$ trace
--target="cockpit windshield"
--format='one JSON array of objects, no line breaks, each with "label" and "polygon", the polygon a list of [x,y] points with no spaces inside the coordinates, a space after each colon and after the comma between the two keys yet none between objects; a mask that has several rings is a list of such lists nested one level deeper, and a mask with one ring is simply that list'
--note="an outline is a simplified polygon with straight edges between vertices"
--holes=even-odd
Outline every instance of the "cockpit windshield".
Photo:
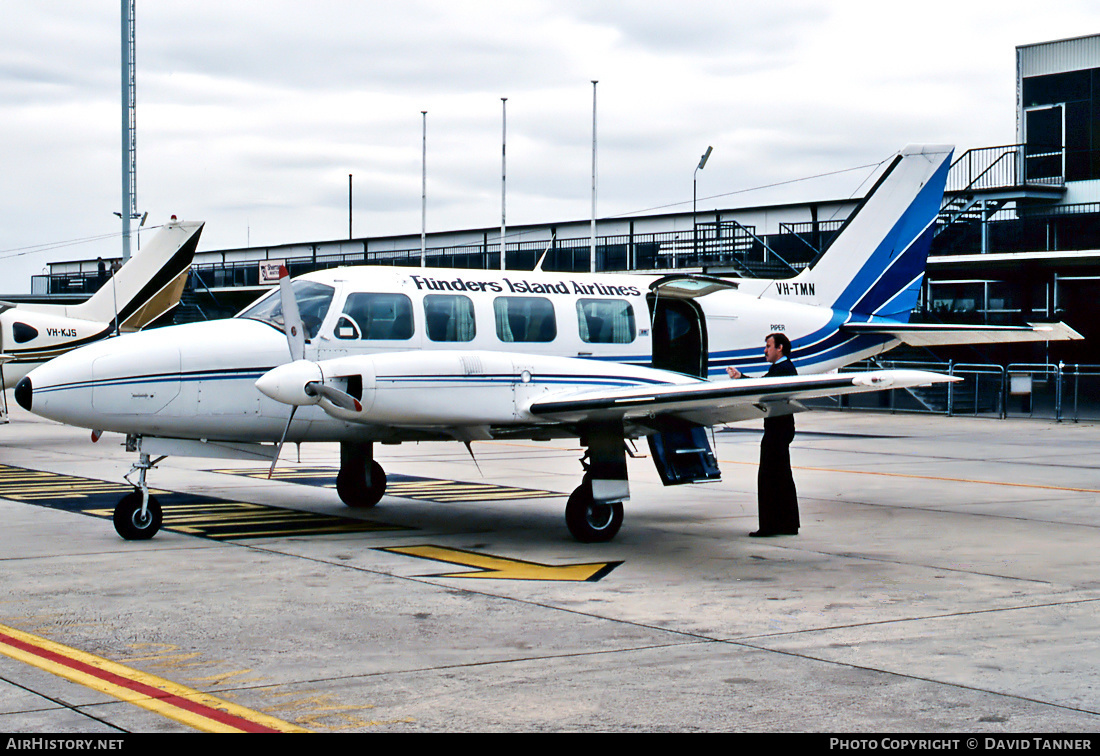
[{"label": "cockpit windshield", "polygon": [[[315,338],[331,304],[335,291],[333,287],[309,281],[297,280],[291,283],[307,339]],[[284,331],[284,320],[279,289],[275,288],[271,293],[240,313],[236,317],[253,319],[268,323]]]}]

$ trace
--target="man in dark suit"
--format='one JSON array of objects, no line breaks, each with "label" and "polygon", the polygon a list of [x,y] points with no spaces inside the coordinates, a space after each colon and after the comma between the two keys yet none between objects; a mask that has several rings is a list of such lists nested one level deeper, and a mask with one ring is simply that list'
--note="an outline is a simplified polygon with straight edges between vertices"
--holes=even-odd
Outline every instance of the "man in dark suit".
[{"label": "man in dark suit", "polygon": [[[789,447],[794,437],[795,427],[793,415],[765,417],[758,476],[759,529],[750,533],[751,537],[768,537],[782,535],[797,535],[800,525],[795,486],[791,469]],[[765,344],[765,359],[772,364],[764,377],[782,377],[798,375],[790,359],[791,343],[784,334],[774,333],[767,336]],[[726,369],[731,378],[742,378],[740,371],[732,367]]]}]

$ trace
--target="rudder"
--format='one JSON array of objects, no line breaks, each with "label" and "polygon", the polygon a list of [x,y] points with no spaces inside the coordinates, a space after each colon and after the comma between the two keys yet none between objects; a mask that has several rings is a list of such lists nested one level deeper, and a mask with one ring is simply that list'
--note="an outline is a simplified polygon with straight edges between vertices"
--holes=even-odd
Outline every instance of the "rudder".
[{"label": "rudder", "polygon": [[899,153],[814,266],[802,272],[793,281],[812,285],[817,304],[870,316],[889,317],[906,321],[917,300],[937,217],[941,206],[953,146],[908,146]]}]

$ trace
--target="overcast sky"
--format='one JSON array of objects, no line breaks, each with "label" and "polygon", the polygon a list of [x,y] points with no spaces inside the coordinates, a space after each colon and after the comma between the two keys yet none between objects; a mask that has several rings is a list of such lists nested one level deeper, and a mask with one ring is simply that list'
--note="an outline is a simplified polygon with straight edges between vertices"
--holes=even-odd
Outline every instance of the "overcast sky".
[{"label": "overcast sky", "polygon": [[[138,0],[136,25],[138,209],[159,225],[171,215],[207,221],[200,250],[347,237],[348,174],[354,174],[354,235],[418,234],[421,222],[421,111],[427,111],[428,231],[499,226],[501,209],[501,97],[507,97],[507,212],[509,225],[589,218],[591,198],[592,79],[598,79],[598,215],[609,216],[658,207],[690,208],[693,170],[708,144],[715,150],[699,180],[700,209],[752,204],[763,198],[739,192],[753,187],[878,163],[909,142],[952,143],[963,149],[1015,142],[1015,45],[1100,33],[1100,4],[1094,0],[921,2],[680,0],[419,1]],[[0,0],[0,293],[23,293],[48,261],[119,255],[121,187],[120,3],[116,0]],[[849,171],[836,180],[787,186],[788,198],[823,199],[853,192],[866,177],[865,169]],[[101,240],[44,250],[44,246],[95,237]]]}]

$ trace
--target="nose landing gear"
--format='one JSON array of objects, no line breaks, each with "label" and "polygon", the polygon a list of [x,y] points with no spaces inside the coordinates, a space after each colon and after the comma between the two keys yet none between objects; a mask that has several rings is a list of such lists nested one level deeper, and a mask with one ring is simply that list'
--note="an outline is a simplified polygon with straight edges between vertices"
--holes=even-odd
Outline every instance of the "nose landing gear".
[{"label": "nose landing gear", "polygon": [[[146,479],[148,470],[153,468],[166,457],[162,456],[150,461],[150,455],[140,451],[140,438],[127,437],[127,451],[139,451],[139,459],[123,479],[135,486],[135,490],[122,498],[114,510],[113,521],[117,533],[125,540],[148,540],[155,536],[162,524],[162,509],[156,498],[150,495]],[[138,481],[135,485],[129,477],[138,472]]]},{"label": "nose landing gear", "polygon": [[124,497],[115,508],[113,518],[115,529],[121,537],[127,540],[146,540],[152,538],[160,529],[162,522],[162,509],[155,497],[149,496],[141,490],[136,490]]}]

